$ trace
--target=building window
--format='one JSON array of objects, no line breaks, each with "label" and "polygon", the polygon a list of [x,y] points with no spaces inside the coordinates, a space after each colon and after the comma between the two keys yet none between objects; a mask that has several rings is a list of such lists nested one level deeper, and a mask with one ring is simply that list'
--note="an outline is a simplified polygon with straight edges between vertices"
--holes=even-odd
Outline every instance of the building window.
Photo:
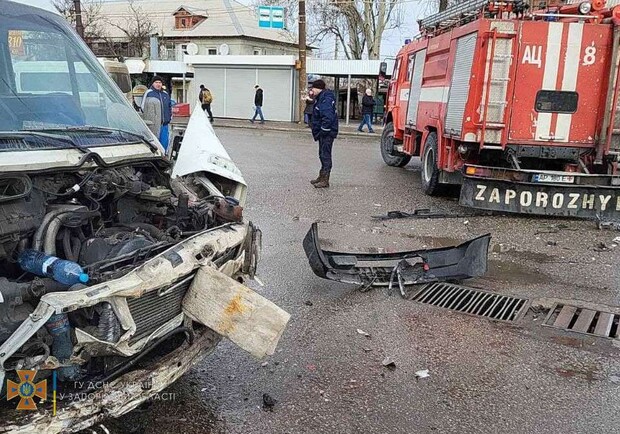
[{"label": "building window", "polygon": [[253,53],[253,55],[262,55],[263,53],[262,49],[260,48],[254,48]]},{"label": "building window", "polygon": [[197,25],[207,18],[206,13],[202,13],[198,14],[190,12],[181,7],[173,15],[175,18],[175,29],[180,30],[190,29]]},{"label": "building window", "polygon": [[217,55],[218,53],[218,52],[217,48],[207,48],[207,55]]}]

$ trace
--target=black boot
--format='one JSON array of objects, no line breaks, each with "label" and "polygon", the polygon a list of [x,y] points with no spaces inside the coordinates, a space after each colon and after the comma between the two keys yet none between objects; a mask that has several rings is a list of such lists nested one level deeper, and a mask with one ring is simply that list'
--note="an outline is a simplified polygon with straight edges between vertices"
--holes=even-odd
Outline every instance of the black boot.
[{"label": "black boot", "polygon": [[320,178],[319,182],[315,184],[314,185],[315,188],[328,188],[329,186],[329,184],[330,172],[323,172],[323,174],[322,178]]},{"label": "black boot", "polygon": [[318,177],[315,179],[310,181],[311,184],[314,185],[320,182],[323,175],[323,171],[320,170],[319,173]]}]

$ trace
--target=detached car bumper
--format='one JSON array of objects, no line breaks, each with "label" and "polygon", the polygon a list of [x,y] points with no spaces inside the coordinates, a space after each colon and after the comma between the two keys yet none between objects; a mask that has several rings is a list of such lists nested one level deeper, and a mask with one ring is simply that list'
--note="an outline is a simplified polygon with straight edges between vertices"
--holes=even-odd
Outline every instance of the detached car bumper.
[{"label": "detached car bumper", "polygon": [[340,282],[361,285],[384,286],[396,282],[401,286],[451,280],[458,280],[480,276],[486,273],[488,249],[491,236],[487,234],[453,247],[448,247],[381,254],[346,253],[323,250],[320,246],[317,223],[314,223],[305,237],[303,246],[313,272],[319,277]]}]

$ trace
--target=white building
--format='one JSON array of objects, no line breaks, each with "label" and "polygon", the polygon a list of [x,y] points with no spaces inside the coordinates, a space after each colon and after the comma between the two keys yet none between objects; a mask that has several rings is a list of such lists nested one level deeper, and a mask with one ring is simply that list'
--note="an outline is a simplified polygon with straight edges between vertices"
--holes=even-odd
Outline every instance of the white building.
[{"label": "white building", "polygon": [[[99,49],[103,50],[109,42],[131,44],[127,29],[134,29],[137,22],[151,26],[153,34],[157,35],[161,60],[182,60],[182,54],[213,55],[291,55],[297,52],[297,41],[295,35],[285,30],[261,28],[258,23],[258,16],[255,9],[232,0],[136,0],[132,1],[123,0],[119,1],[104,1],[98,14],[101,18],[98,23],[106,40],[99,44],[95,41],[89,41],[96,54]],[[189,53],[186,46],[190,43],[196,44],[198,51]],[[130,52],[126,57],[135,57]],[[147,48],[145,54],[149,53]]]}]

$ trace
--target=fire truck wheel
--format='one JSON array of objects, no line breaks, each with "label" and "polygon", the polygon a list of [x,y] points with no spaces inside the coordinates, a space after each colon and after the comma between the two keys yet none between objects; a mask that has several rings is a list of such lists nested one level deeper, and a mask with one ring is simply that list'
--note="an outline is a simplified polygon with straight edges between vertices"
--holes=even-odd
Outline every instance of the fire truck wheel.
[{"label": "fire truck wheel", "polygon": [[396,152],[394,149],[394,126],[392,122],[390,122],[384,128],[381,139],[381,154],[384,161],[387,165],[394,167],[403,167],[407,165],[411,159],[411,156]]},{"label": "fire truck wheel", "polygon": [[424,151],[422,159],[422,167],[421,174],[422,186],[425,193],[432,196],[439,193],[440,186],[439,179],[440,171],[437,166],[437,157],[438,149],[437,134],[434,132],[429,133],[425,142]]}]

